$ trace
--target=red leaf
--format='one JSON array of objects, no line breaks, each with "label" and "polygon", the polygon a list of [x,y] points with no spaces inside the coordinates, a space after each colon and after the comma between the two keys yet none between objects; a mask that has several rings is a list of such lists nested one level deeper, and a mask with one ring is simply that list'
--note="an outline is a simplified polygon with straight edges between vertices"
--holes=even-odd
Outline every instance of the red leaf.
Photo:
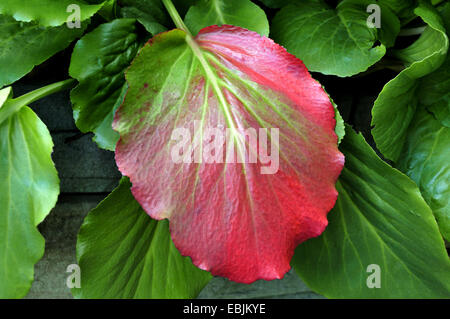
[{"label": "red leaf", "polygon": [[[156,36],[143,48],[126,75],[130,88],[124,103],[117,112],[114,125],[121,137],[116,149],[116,161],[122,173],[130,177],[134,196],[150,216],[156,219],[169,218],[172,239],[182,255],[190,256],[195,265],[212,273],[239,282],[250,283],[258,279],[280,279],[290,268],[290,260],[297,245],[303,241],[321,234],[327,225],[326,214],[334,206],[337,196],[335,185],[344,163],[343,155],[338,151],[333,106],[320,84],[313,80],[303,63],[271,40],[248,30],[231,26],[211,26],[200,31],[193,44],[186,40],[186,34],[178,29]],[[262,164],[260,155],[257,163],[249,163],[251,152],[246,152],[246,163],[174,163],[170,154],[175,144],[171,139],[174,128],[187,128],[192,137],[196,133],[209,140],[208,135],[195,124],[197,120],[204,127],[235,128],[238,137],[243,136],[246,129],[253,128],[259,133],[258,128],[279,128],[279,168],[274,174],[262,174],[261,169],[270,164]],[[259,143],[259,149],[264,151],[274,145],[276,133],[269,136],[268,144]]]}]

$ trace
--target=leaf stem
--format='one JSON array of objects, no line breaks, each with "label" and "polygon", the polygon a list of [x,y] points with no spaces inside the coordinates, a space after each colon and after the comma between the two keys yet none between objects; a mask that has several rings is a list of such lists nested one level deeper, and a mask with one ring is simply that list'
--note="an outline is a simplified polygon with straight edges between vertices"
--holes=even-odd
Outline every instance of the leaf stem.
[{"label": "leaf stem", "polygon": [[18,103],[23,103],[23,105],[27,105],[47,96],[58,92],[64,90],[69,89],[73,87],[76,81],[73,79],[68,79],[59,82],[53,83],[30,92],[12,100]]},{"label": "leaf stem", "polygon": [[163,3],[177,28],[182,30],[187,33],[192,38],[192,34],[184,23],[178,12],[173,4],[171,0],[162,0]]},{"label": "leaf stem", "polygon": [[76,82],[74,79],[69,79],[62,81],[58,82],[45,86],[23,95],[17,98],[8,99],[0,109],[0,124],[5,120],[18,111],[24,106],[34,102],[49,95],[53,94],[60,91],[72,88]]}]

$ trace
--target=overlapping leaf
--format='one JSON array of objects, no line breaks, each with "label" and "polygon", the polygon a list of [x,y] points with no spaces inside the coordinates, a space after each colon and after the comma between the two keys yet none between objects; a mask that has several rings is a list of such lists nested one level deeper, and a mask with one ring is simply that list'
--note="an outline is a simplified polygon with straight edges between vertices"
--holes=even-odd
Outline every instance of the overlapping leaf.
[{"label": "overlapping leaf", "polygon": [[406,23],[409,22],[415,17],[414,10],[417,6],[417,0],[378,0],[377,2],[380,4],[389,8],[400,18]]},{"label": "overlapping leaf", "polygon": [[[408,48],[397,53],[400,58],[411,64],[393,80],[387,84],[376,101],[373,110],[373,122],[375,126],[373,133],[377,145],[384,155],[396,161],[398,167],[415,181],[419,186],[425,199],[432,209],[438,221],[441,232],[446,239],[450,238],[449,230],[450,206],[448,202],[450,186],[448,156],[448,147],[450,140],[447,132],[450,121],[450,101],[449,96],[450,84],[448,74],[449,61],[448,48],[448,39],[444,32],[440,19],[436,11],[429,7],[422,7],[419,12],[430,25],[418,41]],[[449,22],[450,18],[450,3],[442,11],[443,21]],[[450,30],[447,24],[447,33]],[[433,112],[432,116],[427,112]]]},{"label": "overlapping leaf", "polygon": [[[450,294],[450,262],[431,210],[423,199],[415,183],[407,177],[381,160],[364,140],[362,136],[354,133],[351,129],[347,129],[346,136],[341,144],[341,149],[346,157],[346,164],[337,184],[339,195],[336,205],[329,215],[329,225],[320,237],[309,240],[298,247],[293,260],[293,265],[296,271],[313,290],[330,298],[448,298]],[[379,276],[379,288],[370,288],[371,275]],[[379,273],[374,273],[370,265],[377,265]]]},{"label": "overlapping leaf", "polygon": [[[312,79],[304,65],[280,46],[254,32],[231,26],[203,28],[194,40],[181,30],[174,30],[157,36],[142,49],[125,76],[130,87],[123,104],[116,114],[114,125],[121,137],[116,149],[116,161],[121,172],[131,178],[133,195],[151,217],[158,219],[170,218],[171,233],[175,244],[183,255],[191,256],[194,264],[201,268],[236,281],[248,283],[258,279],[280,279],[290,268],[289,263],[296,245],[309,238],[319,235],[327,225],[326,214],[334,205],[337,195],[334,185],[343,165],[343,157],[337,148],[337,137],[334,131],[336,123],[333,105],[319,84]],[[180,164],[173,156],[180,145],[172,136],[175,129],[183,129],[186,148],[181,147],[183,160]],[[259,143],[258,154],[247,133],[252,127],[260,136],[266,127],[269,140]],[[213,163],[207,162],[204,149],[208,149],[208,142],[216,139],[224,152],[212,151],[207,155],[215,155]],[[228,127],[229,139],[209,136],[206,128],[216,128],[224,136]],[[267,160],[263,155],[269,150],[273,157]],[[276,131],[271,129],[279,129],[279,144],[275,139]],[[234,148],[234,157],[228,156]],[[250,161],[253,156],[257,157],[255,162]]]},{"label": "overlapping leaf", "polygon": [[[450,127],[450,54],[447,50],[447,55],[445,60],[437,70],[427,75],[421,80],[420,87],[417,93],[420,103],[426,106],[444,126]],[[450,36],[450,3],[447,3],[440,12],[447,34],[447,38]]]},{"label": "overlapping leaf", "polygon": [[262,35],[267,36],[269,35],[269,24],[264,11],[255,4],[249,0],[202,0],[190,8],[185,17],[185,22],[190,31],[195,35],[203,28],[212,25],[222,25],[226,24],[238,26],[257,32]]},{"label": "overlapping leaf", "polygon": [[450,240],[450,135],[450,128],[442,125],[430,114],[422,107],[416,114],[411,122],[406,139],[404,148],[398,162],[398,167],[415,181],[420,188],[425,199],[432,209],[435,215],[442,234],[448,240]]},{"label": "overlapping leaf", "polygon": [[120,184],[98,207],[91,211],[85,219],[78,236],[77,247],[77,256],[81,271],[81,288],[73,288],[72,293],[79,298],[195,298],[211,278],[210,274],[195,267],[187,257],[182,257],[173,244],[171,240],[167,221],[160,221],[152,220],[142,209],[132,196],[128,179],[123,179]]},{"label": "overlapping leaf", "polygon": [[[443,125],[450,128],[450,55],[447,51],[447,57],[443,64],[434,72],[424,77],[420,84],[420,88],[417,93],[418,94],[418,98],[421,104],[426,106],[428,110],[432,112],[441,123]],[[447,29],[447,34],[450,34],[450,25]],[[450,4],[447,7],[447,12],[450,12]],[[447,16],[450,20],[450,14]]]},{"label": "overlapping leaf", "polygon": [[33,22],[29,23],[19,22],[8,16],[0,15],[0,34],[9,35],[0,37],[0,87],[10,84],[19,79],[26,74],[31,71],[34,66],[43,62],[56,53],[66,48],[73,40],[82,35],[84,28],[74,29],[70,29],[65,26],[44,28]]},{"label": "overlapping leaf", "polygon": [[441,18],[434,8],[424,2],[414,11],[428,24],[427,28],[418,40],[411,46],[397,53],[397,56],[405,60],[408,65],[398,76],[386,84],[374,104],[372,112],[372,125],[374,125],[372,133],[377,146],[384,156],[394,161],[398,160],[401,151],[403,147],[409,125],[416,111],[418,100],[416,93],[420,91],[420,79],[430,73],[436,70],[445,60],[449,44]]},{"label": "overlapping leaf", "polygon": [[44,239],[39,232],[36,227],[47,215],[56,203],[59,190],[59,183],[56,170],[52,161],[51,156],[53,145],[51,137],[46,127],[31,109],[21,104],[16,100],[6,99],[10,94],[10,87],[0,90],[0,236],[0,298],[19,298],[25,296],[31,285],[34,275],[34,265],[42,256],[44,252]]},{"label": "overlapping leaf", "polygon": [[[383,57],[386,51],[385,45],[391,46],[400,27],[397,17],[386,7],[381,16],[381,29],[369,28],[367,24],[368,13],[366,8],[373,2],[368,0],[345,0],[339,3],[335,10],[322,1],[306,0],[284,7],[275,17],[272,24],[271,34],[275,41],[286,47],[288,51],[300,58],[311,71],[316,71],[326,74],[331,74],[341,76],[350,76],[364,71]],[[384,44],[376,45],[376,40],[380,40]]]},{"label": "overlapping leaf", "polygon": [[139,46],[135,29],[135,19],[117,19],[112,22],[101,25],[78,41],[73,51],[69,73],[72,77],[78,79],[79,85],[71,91],[71,100],[73,104],[75,121],[78,128],[83,132],[95,132],[94,139],[100,147],[113,151],[119,136],[111,127],[115,110],[122,102],[126,90],[124,72],[136,54]]},{"label": "overlapping leaf", "polygon": [[150,33],[154,35],[167,30],[167,26],[170,25],[170,20],[160,0],[120,0],[119,4],[121,5],[120,12],[121,16],[125,18],[136,18],[146,29]]}]

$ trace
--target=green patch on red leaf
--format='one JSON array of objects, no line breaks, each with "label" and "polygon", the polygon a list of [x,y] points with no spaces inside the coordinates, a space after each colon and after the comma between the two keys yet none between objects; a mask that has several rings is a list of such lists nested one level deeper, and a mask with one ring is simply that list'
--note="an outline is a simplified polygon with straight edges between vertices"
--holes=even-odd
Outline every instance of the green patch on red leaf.
[{"label": "green patch on red leaf", "polygon": [[247,29],[225,25],[221,27],[213,26],[202,29],[194,39],[183,31],[175,30],[157,35],[141,50],[126,74],[129,87],[124,103],[117,112],[114,125],[121,137],[116,149],[116,161],[121,172],[130,178],[133,185],[132,193],[148,214],[155,219],[169,219],[172,239],[182,255],[191,257],[194,264],[200,268],[235,281],[249,283],[259,279],[269,280],[283,277],[290,268],[290,261],[296,246],[307,239],[320,235],[327,225],[327,214],[334,205],[337,197],[335,184],[344,164],[344,158],[337,148],[336,124],[334,107],[319,83],[312,79],[303,63],[271,40]]}]

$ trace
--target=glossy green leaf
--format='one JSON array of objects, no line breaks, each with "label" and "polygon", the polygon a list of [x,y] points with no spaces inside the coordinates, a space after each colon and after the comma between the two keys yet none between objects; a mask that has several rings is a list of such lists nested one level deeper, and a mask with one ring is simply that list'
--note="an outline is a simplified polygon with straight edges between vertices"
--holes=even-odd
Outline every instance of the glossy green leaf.
[{"label": "glossy green leaf", "polygon": [[450,128],[443,126],[430,114],[422,107],[416,114],[411,123],[408,133],[404,148],[398,162],[398,168],[404,172],[414,180],[420,188],[424,198],[432,209],[435,215],[442,234],[450,242],[450,146]]},{"label": "glossy green leaf", "polygon": [[71,100],[73,104],[75,123],[82,132],[94,132],[96,141],[100,147],[113,151],[119,136],[112,128],[112,122],[115,110],[123,100],[124,95],[123,88],[125,84],[124,70],[128,67],[135,56],[139,47],[134,19],[117,19],[111,22],[101,25],[78,41],[74,49],[68,74],[79,81],[79,85],[71,91]]},{"label": "glossy green leaf", "polygon": [[190,8],[185,17],[185,23],[190,31],[195,35],[203,28],[212,25],[223,25],[225,24],[239,26],[257,32],[262,35],[267,36],[269,35],[269,24],[264,11],[250,0],[202,0]]},{"label": "glossy green leaf", "polygon": [[2,0],[0,3],[0,14],[12,16],[16,21],[31,22],[35,22],[42,26],[50,26],[52,27],[59,26],[66,23],[69,17],[74,13],[71,9],[67,13],[69,5],[77,5],[80,9],[80,15],[81,21],[85,21],[96,13],[102,6],[102,4],[96,4],[92,5],[80,0]]},{"label": "glossy green leaf", "polygon": [[403,147],[409,125],[416,111],[418,100],[416,93],[420,91],[419,87],[421,78],[437,69],[445,60],[449,44],[447,36],[440,17],[433,7],[424,2],[414,11],[428,24],[427,28],[419,39],[409,47],[396,53],[397,57],[403,59],[408,66],[392,80],[386,84],[376,100],[372,112],[372,125],[374,126],[372,134],[378,148],[385,157],[394,161],[398,160],[401,151]]},{"label": "glossy green leaf", "polygon": [[[398,168],[412,178],[419,186],[423,196],[432,209],[438,222],[442,234],[446,239],[450,238],[449,224],[450,206],[448,201],[450,189],[450,177],[448,161],[448,146],[450,142],[448,134],[450,119],[449,113],[450,109],[450,86],[448,68],[450,68],[448,51],[446,61],[435,71],[414,81],[404,75],[400,82],[394,79],[394,81],[412,86],[414,90],[406,91],[404,97],[409,103],[401,105],[402,109],[406,106],[411,113],[408,117],[401,132],[404,136],[401,146],[393,145],[393,147],[402,148],[397,160]],[[427,31],[413,46],[398,53],[404,60],[414,64],[414,60],[420,61],[427,54],[429,46],[439,44],[439,33]],[[449,31],[450,9],[449,3],[442,12],[443,20],[447,22],[447,31]],[[375,111],[383,111],[387,120],[388,114],[387,108],[389,104],[375,104],[379,107],[385,107]],[[385,103],[391,103],[404,100],[392,98]],[[434,66],[425,67],[421,68],[426,72]],[[434,112],[434,116],[430,115],[426,110]],[[388,93],[395,92],[391,88]],[[407,71],[406,76],[411,73]]]},{"label": "glossy green leaf", "polygon": [[[435,220],[430,209],[423,199],[415,183],[406,176],[391,167],[380,159],[362,137],[347,129],[346,136],[340,147],[346,157],[346,164],[337,184],[339,195],[335,208],[329,214],[329,225],[323,234],[298,246],[292,264],[299,275],[313,290],[330,298],[448,298],[450,294],[450,262]],[[380,288],[369,288],[367,282],[372,283],[373,272],[369,266],[374,264],[380,267]]]},{"label": "glossy green leaf", "polygon": [[[303,61],[310,71],[314,71],[341,76],[350,76],[364,71],[383,57],[386,51],[385,45],[376,45],[377,40],[385,39],[388,44],[392,44],[392,39],[385,35],[381,37],[377,28],[369,28],[367,24],[368,13],[366,12],[367,8],[373,1],[367,0],[345,0],[339,3],[335,10],[322,1],[306,0],[284,7],[275,17],[272,24],[271,34],[275,41],[286,47],[288,51],[294,54]],[[398,30],[398,19],[391,13],[381,15],[381,29],[385,28],[394,36]]]},{"label": "glossy green leaf", "polygon": [[10,95],[10,87],[0,90],[0,116],[11,109],[18,110],[3,119],[0,124],[0,252],[0,298],[20,298],[25,296],[29,290],[34,277],[34,264],[43,256],[45,243],[43,238],[36,227],[48,214],[55,204],[59,191],[59,182],[56,170],[51,158],[53,143],[50,135],[46,127],[31,109],[26,106],[16,107],[14,100],[4,98]]},{"label": "glossy green leaf", "polygon": [[9,36],[1,36],[0,41],[0,88],[14,82],[32,70],[34,66],[43,62],[56,53],[66,48],[73,40],[82,35],[84,29],[70,29],[65,26],[45,28],[34,23],[29,23],[19,22],[10,17],[6,16],[0,15],[0,33]]},{"label": "glossy green leaf", "polygon": [[144,212],[131,194],[129,181],[124,178],[119,185],[98,207],[91,211],[85,219],[78,236],[77,247],[77,257],[81,270],[81,289],[75,288],[71,292],[78,298],[195,298],[212,277],[209,273],[196,268],[187,257],[182,257],[171,241],[167,220],[161,221],[153,220]]},{"label": "glossy green leaf", "polygon": [[171,22],[169,17],[164,8],[160,0],[121,0],[120,3],[121,6],[120,11],[121,16],[125,18],[136,18],[146,29],[150,33],[154,35],[167,30],[167,26],[169,26]]}]

